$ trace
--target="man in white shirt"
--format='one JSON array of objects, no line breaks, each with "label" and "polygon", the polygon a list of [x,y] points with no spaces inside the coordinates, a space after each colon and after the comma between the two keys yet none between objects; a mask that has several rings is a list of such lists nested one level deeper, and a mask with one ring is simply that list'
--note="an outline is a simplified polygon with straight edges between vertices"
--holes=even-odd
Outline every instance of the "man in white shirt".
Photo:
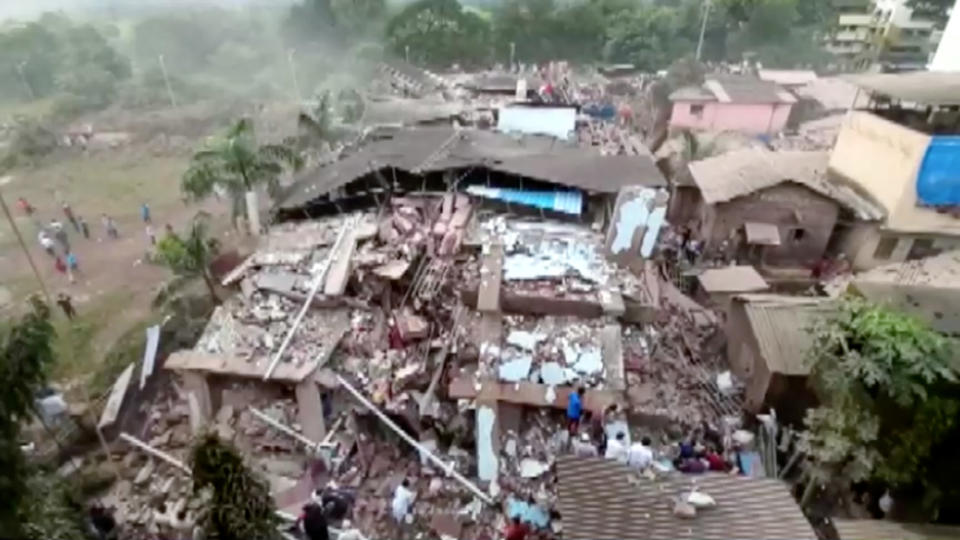
[{"label": "man in white shirt", "polygon": [[641,441],[632,445],[628,452],[627,464],[630,466],[639,470],[643,470],[650,466],[653,460],[653,453],[651,447],[652,442],[649,437],[643,437]]},{"label": "man in white shirt", "polygon": [[589,433],[583,432],[578,439],[573,440],[573,452],[576,457],[598,457],[598,450],[591,440]]},{"label": "man in white shirt", "polygon": [[409,489],[409,480],[404,479],[401,484],[397,486],[391,506],[393,517],[400,523],[404,523],[409,512],[410,508],[417,495]]},{"label": "man in white shirt", "polygon": [[625,441],[625,434],[621,431],[616,434],[616,437],[612,440],[608,441],[605,456],[606,459],[614,459],[622,463],[627,463],[627,449]]},{"label": "man in white shirt", "polygon": [[44,231],[41,231],[38,236],[39,242],[45,251],[51,256],[55,256],[55,244],[54,240],[49,237]]}]

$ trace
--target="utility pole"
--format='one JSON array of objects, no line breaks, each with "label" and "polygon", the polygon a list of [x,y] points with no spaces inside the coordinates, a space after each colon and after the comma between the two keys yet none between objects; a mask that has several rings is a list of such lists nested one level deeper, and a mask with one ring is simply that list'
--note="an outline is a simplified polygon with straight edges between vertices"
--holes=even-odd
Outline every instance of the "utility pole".
[{"label": "utility pole", "polygon": [[704,41],[706,28],[712,5],[712,0],[704,0],[704,11],[695,57],[698,62],[701,60],[702,49]]},{"label": "utility pole", "polygon": [[42,292],[49,306],[53,309],[54,305],[44,282],[33,260],[18,228],[2,195],[2,191],[0,191],[0,205],[8,221],[11,228],[15,234],[22,249],[40,286]]},{"label": "utility pole", "polygon": [[406,62],[409,63],[409,45],[405,45],[404,47],[405,59]]},{"label": "utility pole", "polygon": [[16,68],[22,82],[31,100],[35,100],[36,96],[34,91],[28,80],[25,75],[25,71],[24,69],[27,63],[28,62],[24,61],[17,64]]},{"label": "utility pole", "polygon": [[512,71],[514,67],[515,57],[515,53],[516,49],[515,42],[510,42],[510,60],[509,67],[511,71]]},{"label": "utility pole", "polygon": [[298,103],[302,103],[303,101],[302,95],[300,89],[297,78],[294,60],[295,49],[290,49],[287,56],[288,64],[292,79],[296,96]]},{"label": "utility pole", "polygon": [[164,81],[165,85],[172,107],[176,108],[177,106],[176,100],[169,80],[165,64],[163,54],[158,55],[158,59]]}]

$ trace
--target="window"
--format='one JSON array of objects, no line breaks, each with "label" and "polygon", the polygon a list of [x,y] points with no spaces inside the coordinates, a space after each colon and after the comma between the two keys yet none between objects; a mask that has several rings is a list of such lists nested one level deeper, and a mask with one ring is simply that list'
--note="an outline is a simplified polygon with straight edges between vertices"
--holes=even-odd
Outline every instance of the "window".
[{"label": "window", "polygon": [[700,104],[690,104],[690,114],[698,118],[702,118],[704,110],[704,105]]},{"label": "window", "polygon": [[914,260],[938,255],[943,250],[937,249],[934,245],[934,240],[929,238],[916,238],[913,242],[907,256],[907,260]]},{"label": "window", "polygon": [[878,243],[874,253],[874,259],[886,260],[890,258],[898,243],[898,239],[895,237],[883,237]]},{"label": "window", "polygon": [[796,228],[791,230],[790,235],[791,240],[795,243],[798,243],[803,241],[805,237],[806,233],[805,229],[800,228]]}]

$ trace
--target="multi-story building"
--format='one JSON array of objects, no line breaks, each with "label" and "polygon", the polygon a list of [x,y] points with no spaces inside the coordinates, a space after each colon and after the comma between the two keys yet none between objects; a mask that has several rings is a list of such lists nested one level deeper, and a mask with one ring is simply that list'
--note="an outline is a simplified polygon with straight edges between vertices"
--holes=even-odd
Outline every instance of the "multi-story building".
[{"label": "multi-story building", "polygon": [[835,54],[849,67],[860,69],[871,68],[884,71],[900,71],[922,69],[927,63],[939,37],[934,20],[913,12],[906,4],[906,0],[836,0],[834,6],[838,13],[837,25],[826,46],[827,50]]},{"label": "multi-story building", "polygon": [[929,68],[935,71],[960,71],[960,0],[957,0],[951,12],[949,20],[943,32],[936,52]]}]

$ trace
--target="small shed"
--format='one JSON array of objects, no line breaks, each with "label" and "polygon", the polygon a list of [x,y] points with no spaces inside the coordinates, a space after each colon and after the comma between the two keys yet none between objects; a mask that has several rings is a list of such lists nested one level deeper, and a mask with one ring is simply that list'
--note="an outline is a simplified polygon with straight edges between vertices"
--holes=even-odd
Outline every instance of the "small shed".
[{"label": "small shed", "polygon": [[772,151],[756,148],[749,148],[689,163],[689,169],[693,180],[700,191],[701,203],[697,212],[701,226],[700,237],[706,241],[708,250],[732,252],[741,260],[747,260],[758,266],[812,267],[824,254],[842,211],[853,220],[876,221],[884,215],[881,209],[846,186],[834,182],[827,178],[828,153],[823,151]]},{"label": "small shed", "polygon": [[811,367],[808,353],[813,343],[812,329],[818,321],[834,312],[834,299],[818,297],[803,297],[767,294],[747,294],[734,297],[729,307],[726,328],[728,361],[734,373],[747,383],[745,408],[755,412],[764,410],[765,406],[775,406],[779,415],[789,419],[802,418],[803,410],[815,400],[805,383]]},{"label": "small shed", "polygon": [[732,297],[739,294],[761,292],[769,290],[770,286],[764,278],[751,266],[729,266],[720,268],[709,269],[699,275],[700,287],[698,291],[699,300],[717,305],[726,311]]}]

